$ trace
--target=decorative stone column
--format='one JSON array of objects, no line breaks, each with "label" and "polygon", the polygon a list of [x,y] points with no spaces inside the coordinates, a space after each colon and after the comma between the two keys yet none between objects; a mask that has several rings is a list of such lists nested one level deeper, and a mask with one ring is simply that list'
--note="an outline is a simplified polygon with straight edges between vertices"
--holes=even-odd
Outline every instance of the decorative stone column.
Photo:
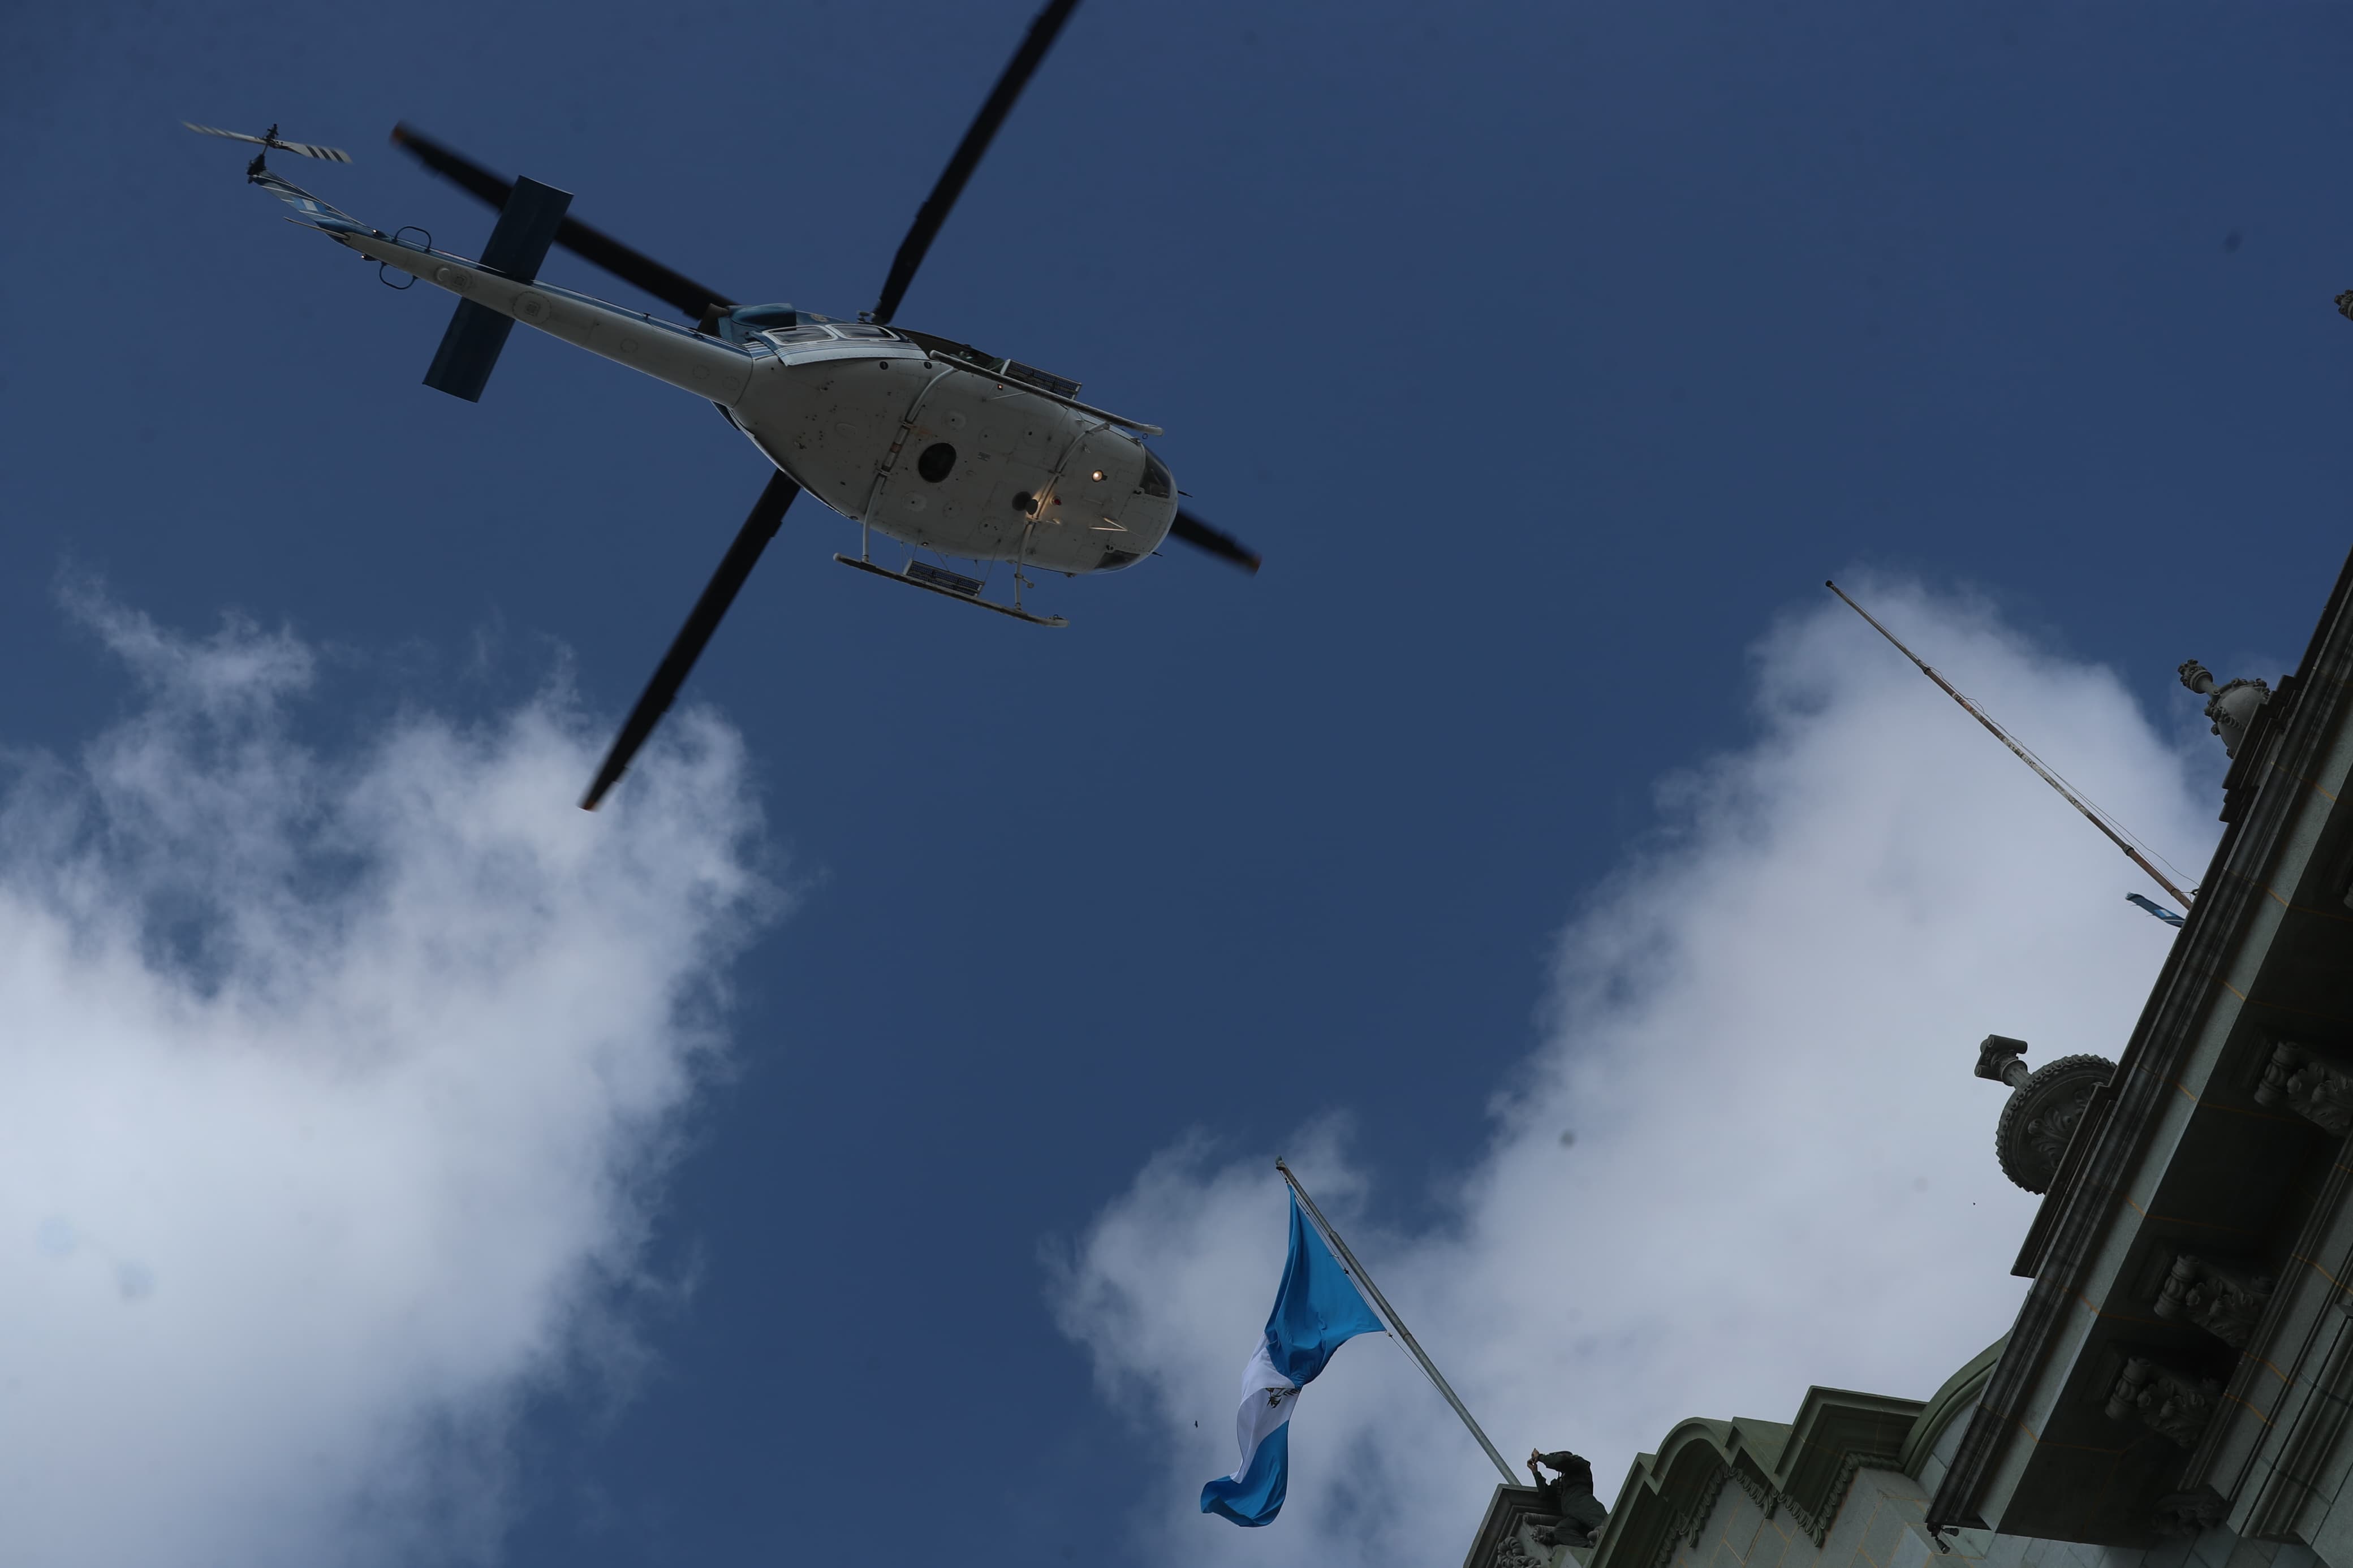
[{"label": "decorative stone column", "polygon": [[2045,1194],[2094,1091],[2115,1073],[2115,1063],[2095,1055],[2076,1055],[2060,1058],[2031,1070],[2021,1058],[2029,1045],[2025,1040],[1989,1035],[1981,1044],[1975,1076],[2010,1085],[2012,1091],[1996,1127],[1996,1153],[2004,1174],[2027,1192]]},{"label": "decorative stone column", "polygon": [[2147,1358],[2136,1357],[2127,1361],[2105,1408],[2111,1420],[2137,1420],[2185,1449],[2193,1448],[2220,1402],[2221,1385],[2213,1380],[2165,1368]]},{"label": "decorative stone column", "polygon": [[2178,672],[2183,685],[2194,693],[2209,697],[2203,710],[2212,722],[2212,732],[2222,738],[2227,754],[2234,759],[2256,712],[2272,696],[2266,682],[2261,679],[2236,679],[2219,686],[2210,671],[2194,658],[2179,666]]},{"label": "decorative stone column", "polygon": [[2158,1317],[2194,1324],[2238,1350],[2245,1350],[2275,1283],[2272,1276],[2239,1269],[2184,1252],[2177,1257],[2153,1307]]},{"label": "decorative stone column", "polygon": [[2300,1044],[2278,1041],[2253,1097],[2260,1106],[2287,1109],[2339,1138],[2353,1131],[2353,1069]]}]

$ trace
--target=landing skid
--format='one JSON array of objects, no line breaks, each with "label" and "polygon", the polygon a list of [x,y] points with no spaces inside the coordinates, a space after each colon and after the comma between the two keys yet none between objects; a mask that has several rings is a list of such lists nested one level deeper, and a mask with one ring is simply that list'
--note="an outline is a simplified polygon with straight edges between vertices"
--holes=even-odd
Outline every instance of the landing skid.
[{"label": "landing skid", "polygon": [[941,595],[959,602],[1000,614],[1037,626],[1051,627],[1066,627],[1070,623],[1060,616],[1040,617],[1018,607],[988,601],[977,595],[977,584],[973,592],[932,582],[867,561],[849,557],[837,552],[833,558],[842,564],[901,584]]}]

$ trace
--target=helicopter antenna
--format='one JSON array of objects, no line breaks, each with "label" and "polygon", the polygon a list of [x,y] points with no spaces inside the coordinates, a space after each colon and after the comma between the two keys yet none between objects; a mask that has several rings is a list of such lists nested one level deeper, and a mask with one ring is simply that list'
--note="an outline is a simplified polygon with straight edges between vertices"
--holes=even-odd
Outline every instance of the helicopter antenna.
[{"label": "helicopter antenna", "polygon": [[1825,585],[1915,664],[1930,679],[1956,701],[2097,828],[2129,858],[2186,909],[2193,904],[2192,895],[2168,879],[2149,859],[2032,752],[2010,736],[2006,730],[1905,645],[1837,586],[1834,581],[1826,580]]}]

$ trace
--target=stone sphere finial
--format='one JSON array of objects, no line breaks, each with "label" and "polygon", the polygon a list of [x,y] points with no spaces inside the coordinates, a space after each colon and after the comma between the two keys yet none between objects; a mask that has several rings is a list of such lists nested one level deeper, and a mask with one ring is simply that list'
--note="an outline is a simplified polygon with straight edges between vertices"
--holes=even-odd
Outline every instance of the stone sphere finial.
[{"label": "stone sphere finial", "polygon": [[2178,667],[2181,683],[2194,693],[2208,697],[2203,713],[2212,721],[2211,732],[2222,738],[2227,755],[2235,758],[2256,713],[2272,696],[2266,682],[2261,679],[2236,679],[2219,685],[2206,667],[2193,658]]}]

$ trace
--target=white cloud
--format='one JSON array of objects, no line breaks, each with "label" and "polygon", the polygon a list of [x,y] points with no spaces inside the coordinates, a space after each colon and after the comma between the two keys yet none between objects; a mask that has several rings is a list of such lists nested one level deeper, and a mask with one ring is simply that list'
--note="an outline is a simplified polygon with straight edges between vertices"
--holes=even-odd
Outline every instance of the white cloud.
[{"label": "white cloud", "polygon": [[409,712],[357,758],[324,756],[294,738],[289,712],[316,679],[308,647],[238,622],[198,642],[79,591],[69,601],[139,681],[137,705],[76,762],[26,756],[0,804],[0,1562],[62,1568],[475,1559],[496,1544],[506,1423],[534,1381],[578,1370],[610,1336],[616,1300],[639,1279],[650,1205],[681,1108],[717,1051],[721,966],[777,899],[754,868],[758,824],[733,734],[692,711],[677,717],[666,750],[594,817],[573,806],[601,744],[557,691],[473,727]]},{"label": "white cloud", "polygon": [[[2001,1091],[1969,1076],[1977,1040],[1993,1031],[2032,1041],[2031,1059],[2120,1051],[2172,932],[2122,900],[2152,889],[2106,842],[1834,600],[1778,625],[1757,647],[1757,738],[1660,789],[1660,832],[1588,901],[1561,939],[1548,1043],[1494,1101],[1493,1138],[1442,1199],[1445,1224],[1405,1234],[1356,1219],[1375,1151],[1355,1150],[1330,1126],[1303,1130],[1292,1160],[1514,1467],[1534,1445],[1591,1456],[1606,1499],[1641,1452],[1688,1415],[1790,1417],[1809,1383],[1921,1397],[2008,1327],[2023,1286],[2008,1272],[2035,1201],[2000,1177],[1990,1147]],[[1154,1160],[1076,1245],[1051,1285],[1064,1330],[1092,1352],[1102,1395],[1163,1436],[1166,1460],[1137,1509],[1140,1552],[1158,1562],[1398,1565],[1456,1561],[1497,1477],[1399,1349],[1370,1339],[1344,1349],[1294,1417],[1291,1500],[1272,1527],[1247,1531],[1194,1511],[1199,1483],[1231,1468],[1234,1384],[1268,1309],[1283,1245],[1283,1192],[1267,1150],[1241,1158],[1198,1139]],[[2111,672],[2040,652],[1986,607],[1881,582],[1864,601],[2047,759],[2195,874],[2218,831],[2220,745],[2201,733],[2186,754],[2162,740]],[[1608,704],[1672,700],[1636,685],[1587,696],[1595,766],[1608,767]]]}]

